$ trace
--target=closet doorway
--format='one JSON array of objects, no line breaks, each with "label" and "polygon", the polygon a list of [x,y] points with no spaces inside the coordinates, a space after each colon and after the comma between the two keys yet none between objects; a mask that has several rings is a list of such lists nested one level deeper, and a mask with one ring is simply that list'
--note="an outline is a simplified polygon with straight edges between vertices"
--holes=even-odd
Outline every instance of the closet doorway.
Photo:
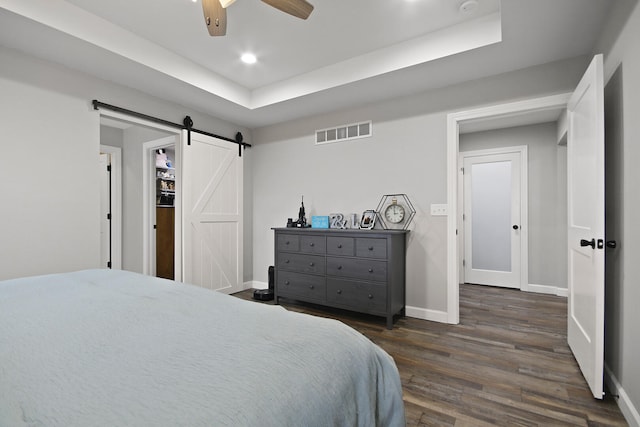
[{"label": "closet doorway", "polygon": [[176,136],[167,137],[143,143],[143,160],[144,164],[143,171],[144,182],[142,187],[146,189],[147,197],[144,198],[148,222],[143,228],[149,232],[145,247],[148,270],[146,274],[172,280],[176,279],[176,213],[177,179]]}]

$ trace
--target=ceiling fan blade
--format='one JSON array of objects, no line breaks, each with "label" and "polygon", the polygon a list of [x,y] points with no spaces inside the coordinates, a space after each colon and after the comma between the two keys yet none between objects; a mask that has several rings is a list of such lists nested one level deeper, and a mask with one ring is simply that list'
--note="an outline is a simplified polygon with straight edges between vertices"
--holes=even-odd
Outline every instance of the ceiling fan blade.
[{"label": "ceiling fan blade", "polygon": [[309,3],[305,0],[262,0],[263,2],[268,4],[273,7],[293,16],[306,20],[314,9],[314,6]]},{"label": "ceiling fan blade", "polygon": [[202,4],[205,21],[210,36],[224,36],[226,33],[226,26],[227,22],[226,15],[226,9],[223,8],[219,0],[202,0]]}]

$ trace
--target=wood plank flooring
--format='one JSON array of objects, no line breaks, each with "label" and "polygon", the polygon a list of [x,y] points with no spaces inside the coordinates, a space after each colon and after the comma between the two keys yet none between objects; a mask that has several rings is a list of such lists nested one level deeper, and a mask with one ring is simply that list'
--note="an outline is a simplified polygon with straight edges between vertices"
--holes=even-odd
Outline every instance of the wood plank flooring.
[{"label": "wood plank flooring", "polygon": [[[566,298],[477,285],[460,285],[460,325],[450,325],[409,318],[398,319],[392,331],[385,329],[385,319],[288,301],[281,304],[289,310],[338,319],[359,331],[388,352],[396,361],[402,379],[407,426],[623,426],[627,425],[613,397],[608,396],[600,402],[593,398],[566,343],[567,302]],[[234,295],[251,301],[252,289]]]}]

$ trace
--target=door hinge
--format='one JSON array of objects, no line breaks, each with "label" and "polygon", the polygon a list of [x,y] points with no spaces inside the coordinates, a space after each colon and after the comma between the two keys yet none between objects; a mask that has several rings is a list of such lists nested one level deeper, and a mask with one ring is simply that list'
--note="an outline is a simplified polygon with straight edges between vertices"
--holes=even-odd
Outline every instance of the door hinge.
[{"label": "door hinge", "polygon": [[111,172],[111,165],[107,165],[107,171],[110,172]]},{"label": "door hinge", "polygon": [[111,263],[109,260],[107,263],[107,268],[111,268]]},{"label": "door hinge", "polygon": [[157,225],[155,223],[153,226],[153,229],[157,229]]},{"label": "door hinge", "polygon": [[466,264],[466,260],[463,259],[462,261],[462,265],[465,266]]},{"label": "door hinge", "polygon": [[463,167],[461,168],[460,169],[461,172],[464,176],[464,167]]},{"label": "door hinge", "polygon": [[111,220],[111,213],[107,213],[107,220]]}]

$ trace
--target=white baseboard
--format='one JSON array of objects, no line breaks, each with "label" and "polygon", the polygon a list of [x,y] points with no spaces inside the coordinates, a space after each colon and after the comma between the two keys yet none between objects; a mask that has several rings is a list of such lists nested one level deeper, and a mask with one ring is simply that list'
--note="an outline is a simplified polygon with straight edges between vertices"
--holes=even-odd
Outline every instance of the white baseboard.
[{"label": "white baseboard", "polygon": [[631,401],[629,397],[615,376],[605,363],[605,381],[611,393],[618,396],[617,401],[619,407],[630,427],[640,427],[640,414],[638,410]]},{"label": "white baseboard", "polygon": [[243,289],[252,289],[250,288],[259,289],[268,289],[268,284],[267,282],[253,281],[248,281],[243,283]]},{"label": "white baseboard", "polygon": [[405,312],[406,316],[419,319],[439,322],[442,323],[448,323],[448,316],[446,312],[443,311],[431,310],[417,307],[405,306]]},{"label": "white baseboard", "polygon": [[562,288],[553,286],[533,284],[528,284],[526,289],[521,289],[524,291],[536,293],[546,294],[550,294],[563,297],[568,297],[568,288]]}]

